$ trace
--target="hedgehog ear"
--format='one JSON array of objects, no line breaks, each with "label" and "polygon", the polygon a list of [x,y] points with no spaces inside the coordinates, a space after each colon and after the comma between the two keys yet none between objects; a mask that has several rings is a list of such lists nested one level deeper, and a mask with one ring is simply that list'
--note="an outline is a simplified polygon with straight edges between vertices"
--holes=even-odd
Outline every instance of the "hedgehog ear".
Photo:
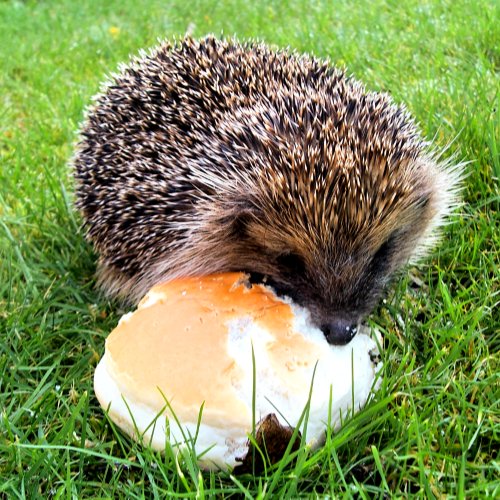
[{"label": "hedgehog ear", "polygon": [[234,237],[241,238],[247,236],[247,229],[250,222],[256,219],[256,210],[252,207],[244,206],[246,207],[239,207],[233,212],[232,217],[230,222],[231,232]]}]

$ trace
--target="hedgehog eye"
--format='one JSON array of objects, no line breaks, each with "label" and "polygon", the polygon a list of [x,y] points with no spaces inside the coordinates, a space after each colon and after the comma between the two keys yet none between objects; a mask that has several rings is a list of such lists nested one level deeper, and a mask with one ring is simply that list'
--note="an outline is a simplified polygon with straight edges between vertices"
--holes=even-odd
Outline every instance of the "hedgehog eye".
[{"label": "hedgehog eye", "polygon": [[277,257],[276,261],[279,266],[285,269],[289,272],[298,274],[302,274],[305,269],[305,264],[303,258],[299,255],[292,253],[285,253],[287,254],[282,254]]},{"label": "hedgehog eye", "polygon": [[371,263],[372,268],[383,269],[387,266],[398,235],[398,231],[394,231],[385,241],[378,249],[372,258]]}]

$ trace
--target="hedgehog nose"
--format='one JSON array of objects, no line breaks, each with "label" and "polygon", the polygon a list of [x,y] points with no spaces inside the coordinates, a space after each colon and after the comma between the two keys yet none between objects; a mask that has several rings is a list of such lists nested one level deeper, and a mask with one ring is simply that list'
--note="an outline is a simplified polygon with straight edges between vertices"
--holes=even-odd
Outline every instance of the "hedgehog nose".
[{"label": "hedgehog nose", "polygon": [[330,323],[322,325],[321,329],[329,343],[335,345],[342,345],[346,344],[350,342],[357,332],[357,324],[352,324],[348,321],[340,320],[340,319]]}]

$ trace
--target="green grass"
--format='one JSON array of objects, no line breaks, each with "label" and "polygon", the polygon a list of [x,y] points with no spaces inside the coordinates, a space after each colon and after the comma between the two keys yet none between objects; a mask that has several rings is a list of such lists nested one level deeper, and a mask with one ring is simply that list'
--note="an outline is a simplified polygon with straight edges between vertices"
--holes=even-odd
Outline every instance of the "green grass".
[{"label": "green grass", "polygon": [[[234,1],[72,1],[0,2],[0,497],[50,498],[198,496],[245,497],[324,495],[363,498],[395,496],[491,498],[500,496],[499,447],[500,215],[500,79],[500,6],[492,0],[313,2]],[[102,79],[130,54],[156,43],[156,39],[184,34],[189,29],[196,37],[210,32],[260,40],[329,57],[374,89],[389,91],[397,101],[407,103],[429,138],[469,164],[463,194],[465,203],[432,258],[400,280],[370,319],[385,333],[384,383],[372,402],[335,434],[328,433],[327,446],[314,453],[303,450],[295,464],[254,477],[200,472],[189,456],[179,466],[170,452],[162,455],[143,449],[120,434],[105,418],[92,391],[92,376],[106,337],[124,311],[101,297],[94,288],[95,257],[85,242],[72,203],[73,184],[67,163],[83,111]]]}]

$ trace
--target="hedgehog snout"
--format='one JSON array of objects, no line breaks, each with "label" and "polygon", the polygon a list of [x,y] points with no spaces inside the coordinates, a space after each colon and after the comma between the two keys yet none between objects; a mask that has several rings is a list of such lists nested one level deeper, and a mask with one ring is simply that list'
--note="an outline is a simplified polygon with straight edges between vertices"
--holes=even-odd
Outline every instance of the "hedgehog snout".
[{"label": "hedgehog snout", "polygon": [[324,324],[320,327],[326,338],[329,343],[333,345],[344,345],[350,342],[353,338],[357,332],[357,324],[353,324],[349,321],[341,319],[337,319],[330,323]]}]

